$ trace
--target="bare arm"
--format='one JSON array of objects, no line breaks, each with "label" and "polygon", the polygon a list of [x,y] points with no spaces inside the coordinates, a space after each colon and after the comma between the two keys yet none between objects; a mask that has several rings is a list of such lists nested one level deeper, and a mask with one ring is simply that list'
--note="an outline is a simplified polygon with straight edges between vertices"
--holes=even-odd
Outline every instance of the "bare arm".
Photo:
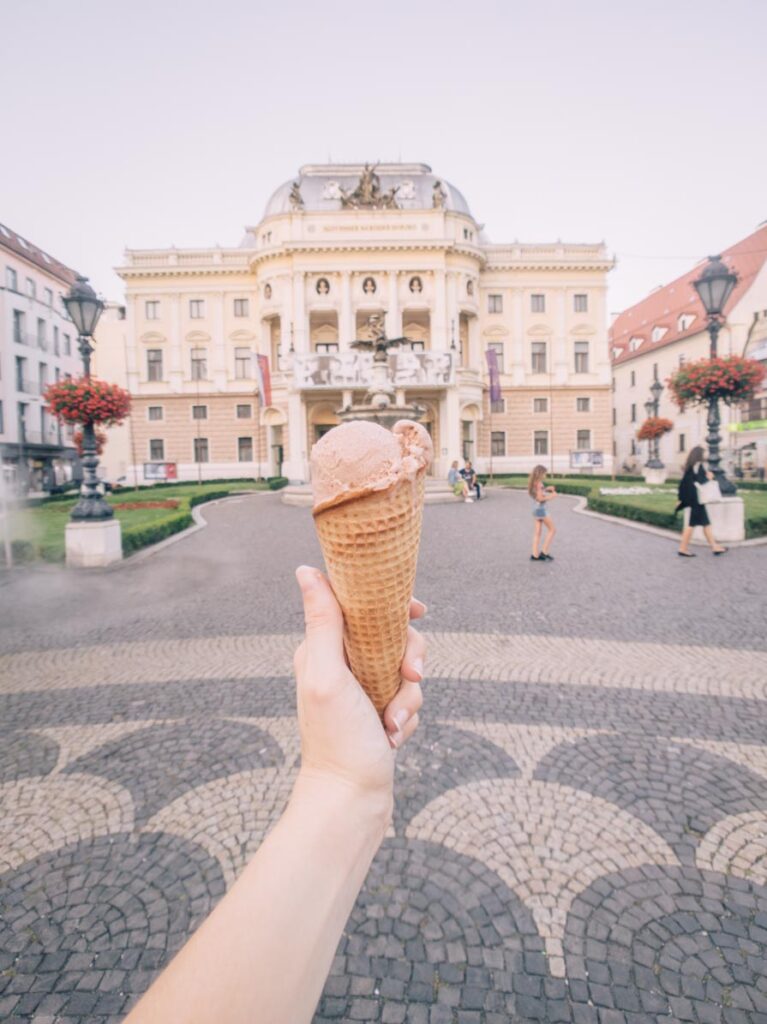
[{"label": "bare arm", "polygon": [[[343,653],[343,618],[328,583],[317,570],[303,568],[298,572],[306,618],[306,638],[296,655],[298,715],[302,741],[302,765],[286,811],[230,891],[125,1020],[130,1024],[309,1024],[315,1010],[341,933],[390,819],[392,806],[393,753],[417,728],[424,647],[421,637],[412,630],[403,664],[403,685],[385,712],[386,733],[372,705],[348,670]],[[416,617],[424,611],[414,602],[410,615]]]}]

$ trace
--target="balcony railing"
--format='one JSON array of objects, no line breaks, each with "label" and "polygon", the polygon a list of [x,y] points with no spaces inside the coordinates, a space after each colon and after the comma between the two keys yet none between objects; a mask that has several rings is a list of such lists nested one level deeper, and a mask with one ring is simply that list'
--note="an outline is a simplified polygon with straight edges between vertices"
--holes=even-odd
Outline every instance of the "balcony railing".
[{"label": "balcony railing", "polygon": [[[298,354],[294,356],[294,383],[299,389],[368,387],[372,382],[373,353],[350,350],[336,353],[322,353]],[[395,388],[406,387],[444,387],[454,383],[455,353],[448,351],[431,351],[415,352],[407,350],[393,351],[388,356],[390,378]]]},{"label": "balcony railing", "polygon": [[36,395],[40,394],[40,388],[37,382],[20,377],[16,377],[16,390],[19,392],[32,395]]}]

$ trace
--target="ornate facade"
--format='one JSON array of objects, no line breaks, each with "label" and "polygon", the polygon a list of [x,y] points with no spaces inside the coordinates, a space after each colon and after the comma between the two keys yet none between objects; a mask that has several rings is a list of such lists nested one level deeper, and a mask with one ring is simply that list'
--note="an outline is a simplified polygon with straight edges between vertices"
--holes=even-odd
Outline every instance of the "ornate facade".
[{"label": "ornate facade", "polygon": [[[611,467],[610,365],[606,318],[606,276],[612,264],[603,244],[489,244],[460,192],[424,164],[352,165],[307,165],[272,195],[262,218],[237,248],[130,250],[119,272],[126,284],[127,383],[133,395],[132,446],[141,475],[145,463],[174,462],[180,478],[283,474],[294,480],[307,480],[310,445],[337,421],[337,412],[364,391],[369,381],[370,355],[349,346],[371,330],[371,317],[382,317],[387,338],[404,338],[389,360],[399,400],[419,404],[436,446],[435,475],[445,475],[452,459],[470,457],[481,470],[526,471],[537,461],[559,470],[595,462]],[[269,356],[272,399],[265,409],[258,402],[255,354]],[[503,399],[490,405],[485,352],[497,351]]]}]

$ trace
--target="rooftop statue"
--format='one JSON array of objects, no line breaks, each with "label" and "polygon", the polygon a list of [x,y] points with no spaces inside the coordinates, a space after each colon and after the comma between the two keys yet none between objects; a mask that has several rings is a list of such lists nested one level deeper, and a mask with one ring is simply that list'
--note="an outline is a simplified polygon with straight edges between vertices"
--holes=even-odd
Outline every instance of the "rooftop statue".
[{"label": "rooftop statue", "polygon": [[438,209],[444,209],[447,195],[443,188],[441,181],[435,181],[433,186],[432,203],[433,208]]},{"label": "rooftop statue", "polygon": [[304,201],[300,191],[299,182],[295,180],[292,184],[289,196],[290,205],[292,210],[304,210]]},{"label": "rooftop statue", "polygon": [[375,170],[375,166],[366,164],[356,187],[353,191],[349,191],[339,186],[342,208],[349,209],[397,209],[396,194],[400,186],[394,186],[385,192],[381,191],[380,179]]}]

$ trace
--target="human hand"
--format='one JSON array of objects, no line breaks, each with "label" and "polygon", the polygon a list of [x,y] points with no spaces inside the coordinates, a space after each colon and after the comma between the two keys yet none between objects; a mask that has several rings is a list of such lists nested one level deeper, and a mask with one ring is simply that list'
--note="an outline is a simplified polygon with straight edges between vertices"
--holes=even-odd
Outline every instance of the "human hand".
[{"label": "human hand", "polygon": [[[399,749],[418,727],[418,712],[422,703],[421,686],[426,641],[410,627],[402,667],[403,683],[384,713],[384,728],[373,705],[349,669],[344,652],[342,611],[326,578],[319,570],[302,565],[296,573],[303,599],[307,634],[296,652],[294,663],[297,680],[297,703],[302,752],[299,786],[317,780],[354,789],[379,805],[387,817],[391,810],[394,758],[393,749]],[[425,606],[414,599],[410,607],[410,619],[418,619],[425,613]]]}]

